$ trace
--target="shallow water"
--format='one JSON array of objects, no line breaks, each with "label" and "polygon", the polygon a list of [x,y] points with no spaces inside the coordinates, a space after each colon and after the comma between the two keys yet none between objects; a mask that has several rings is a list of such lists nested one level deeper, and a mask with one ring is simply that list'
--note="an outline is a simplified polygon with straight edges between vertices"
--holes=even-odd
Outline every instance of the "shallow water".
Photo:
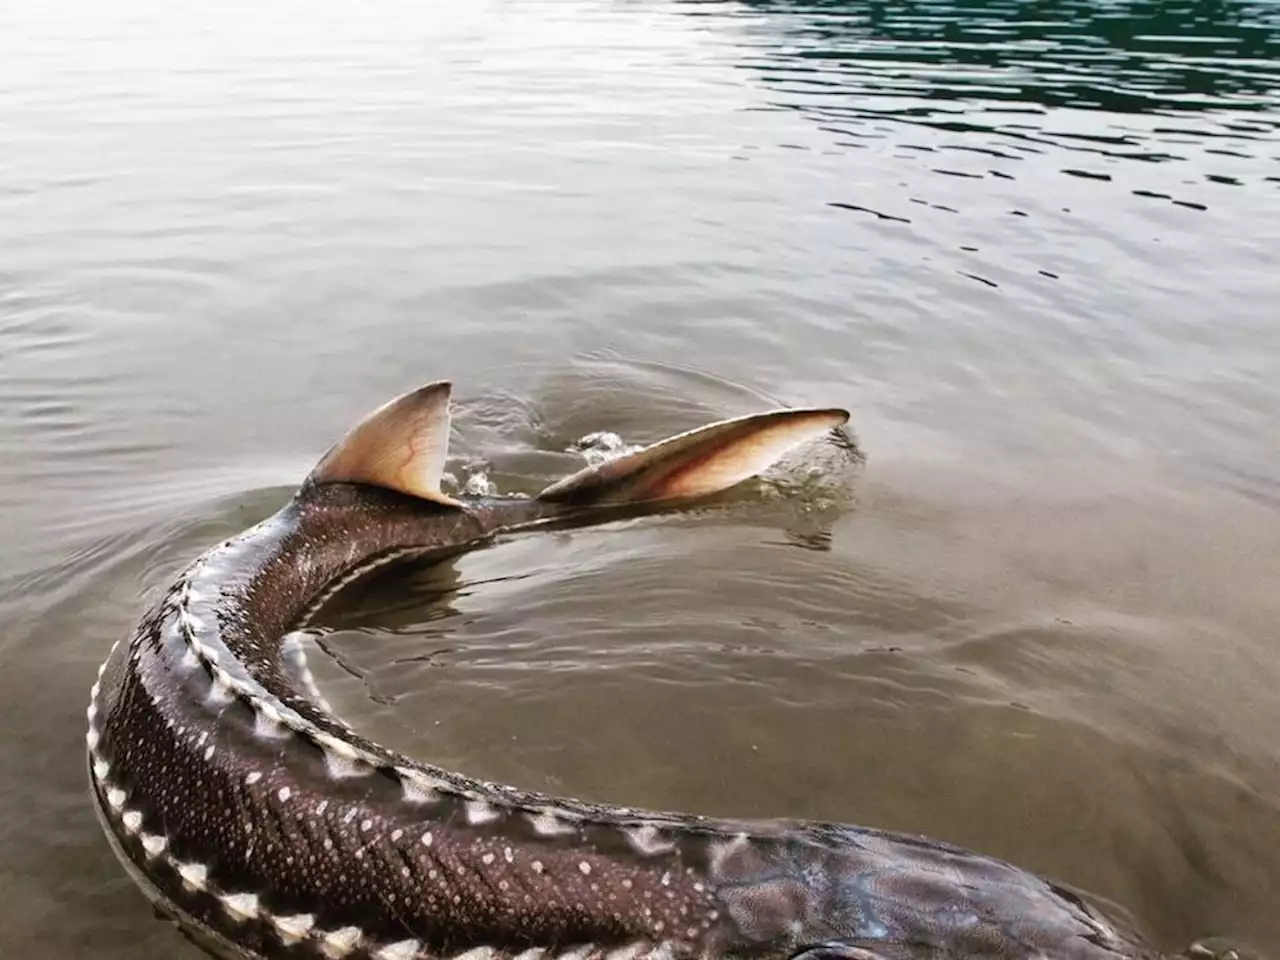
[{"label": "shallow water", "polygon": [[1280,943],[1280,651],[1280,442],[1280,9],[1266,2],[609,3],[598,0],[359,5],[273,1],[240,7],[138,0],[75,6],[13,0],[0,7],[0,689],[0,957],[194,957],[151,913],[106,848],[85,793],[82,713],[96,664],[185,559],[276,508],[322,450],[365,409],[416,383],[447,376],[458,385],[452,474],[524,492],[581,464],[574,440],[607,429],[631,444],[775,402],[847,405],[865,461],[826,447],[714,509],[507,542],[436,569],[404,571],[348,597],[328,618],[318,670],[330,700],[363,729],[397,746],[477,774],[600,799],[723,814],[817,816],[931,834],[997,854],[1111,898],[1170,949],[1212,933],[1271,948]]}]

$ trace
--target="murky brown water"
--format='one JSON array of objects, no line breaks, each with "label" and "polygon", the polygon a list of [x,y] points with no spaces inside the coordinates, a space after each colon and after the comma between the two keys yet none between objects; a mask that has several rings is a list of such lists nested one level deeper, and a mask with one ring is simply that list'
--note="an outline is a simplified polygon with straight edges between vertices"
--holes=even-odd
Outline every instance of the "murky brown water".
[{"label": "murky brown water", "polygon": [[454,474],[524,491],[581,463],[566,447],[596,429],[636,442],[778,401],[850,407],[865,465],[832,449],[714,510],[518,540],[369,587],[330,616],[320,674],[334,704],[374,736],[469,772],[602,799],[727,814],[817,816],[927,833],[1000,855],[1112,898],[1170,948],[1215,932],[1271,949],[1280,943],[1280,270],[1280,18],[1271,3],[610,3],[598,0],[362,5],[278,1],[237,7],[142,0],[72,6],[13,0],[0,7],[0,579],[0,957],[135,959],[194,956],[149,910],[106,849],[85,792],[82,715],[95,666],[179,564],[278,506],[317,455],[367,407],[437,376],[458,384]]}]

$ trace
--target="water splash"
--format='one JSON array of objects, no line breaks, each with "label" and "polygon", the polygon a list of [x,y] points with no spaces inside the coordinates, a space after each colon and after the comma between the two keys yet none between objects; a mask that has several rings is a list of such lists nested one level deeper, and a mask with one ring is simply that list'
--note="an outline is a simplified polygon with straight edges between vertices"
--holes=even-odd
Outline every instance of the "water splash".
[{"label": "water splash", "polygon": [[476,460],[459,465],[462,474],[462,479],[453,471],[445,471],[441,477],[441,485],[444,490],[458,495],[479,497],[508,496],[523,496],[518,493],[503,493],[490,477],[491,465],[486,461]]},{"label": "water splash", "polygon": [[644,448],[641,444],[628,444],[617,432],[605,430],[588,433],[569,445],[566,452],[580,454],[588,465],[593,466],[637,452]]}]

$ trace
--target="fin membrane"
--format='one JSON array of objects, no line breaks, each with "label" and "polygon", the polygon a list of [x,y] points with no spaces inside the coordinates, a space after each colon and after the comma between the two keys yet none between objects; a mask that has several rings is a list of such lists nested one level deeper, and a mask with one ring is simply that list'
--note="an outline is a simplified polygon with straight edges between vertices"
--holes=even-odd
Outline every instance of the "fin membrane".
[{"label": "fin membrane", "polygon": [[449,506],[463,506],[440,491],[440,483],[448,447],[450,423],[449,402],[451,383],[442,381],[424,386],[390,401],[366,416],[326,453],[307,478],[308,483],[352,482],[370,484]]},{"label": "fin membrane", "polygon": [[544,501],[580,505],[616,505],[701,496],[724,490],[763,471],[791,448],[818,437],[849,420],[849,412],[839,409],[796,408],[778,410],[722,421],[671,437],[636,452],[582,470],[547,487],[537,497]]}]

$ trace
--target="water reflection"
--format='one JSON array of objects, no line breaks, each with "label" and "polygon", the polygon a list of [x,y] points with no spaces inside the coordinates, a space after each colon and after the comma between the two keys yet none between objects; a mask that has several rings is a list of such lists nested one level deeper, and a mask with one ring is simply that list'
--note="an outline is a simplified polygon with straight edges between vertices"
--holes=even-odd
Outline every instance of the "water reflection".
[{"label": "water reflection", "polygon": [[[937,3],[831,2],[807,0],[747,0],[737,5],[744,64],[768,88],[773,108],[797,110],[824,125],[842,147],[859,148],[886,135],[869,123],[890,120],[957,134],[998,134],[997,142],[969,143],[952,147],[1014,161],[1048,143],[1062,149],[1151,162],[1185,161],[1193,152],[1239,159],[1275,159],[1279,121],[1275,115],[1280,87],[1280,8],[1273,4],[1209,0],[1175,3],[1056,0],[1035,3],[952,0]],[[693,15],[722,15],[725,4],[694,2],[685,8]],[[1068,167],[1063,174],[1109,180],[1105,172]],[[1239,184],[1235,171],[1208,175],[1215,184]],[[1257,179],[1280,183],[1272,169]]]},{"label": "water reflection", "polygon": [[[1063,255],[1103,236],[1114,239],[1117,257],[1132,262],[1137,242],[1189,248],[1204,242],[1203,232],[1248,229],[1258,202],[1274,203],[1280,178],[1280,7],[1268,3],[1197,0],[1182,3],[982,0],[888,3],[871,0],[747,0],[735,3],[694,1],[679,8],[734,41],[738,66],[764,95],[748,109],[799,114],[812,123],[794,142],[746,143],[735,160],[762,160],[785,149],[806,151],[835,188],[824,198],[826,207],[868,220],[880,236],[907,240],[926,262],[936,257],[954,275],[990,290],[1060,281],[1085,265]],[[991,264],[992,250],[1019,251],[1018,263]],[[1043,243],[1047,231],[1076,235],[1071,242]],[[1170,272],[1151,254],[1148,262],[1166,279]],[[1217,214],[1217,225],[1203,222],[1207,211]]]},{"label": "water reflection", "polygon": [[791,49],[780,49],[799,64],[755,64],[783,88],[842,85],[860,79],[868,92],[952,101],[975,97],[1041,105],[1096,108],[1115,113],[1179,112],[1221,108],[1272,109],[1280,82],[1280,11],[1274,4],[1207,0],[1179,3],[1054,0],[1033,3],[979,0],[948,0],[943,3],[797,0],[744,0],[744,7],[764,15],[784,14],[790,19],[780,32],[772,22],[761,36],[783,37]]}]

